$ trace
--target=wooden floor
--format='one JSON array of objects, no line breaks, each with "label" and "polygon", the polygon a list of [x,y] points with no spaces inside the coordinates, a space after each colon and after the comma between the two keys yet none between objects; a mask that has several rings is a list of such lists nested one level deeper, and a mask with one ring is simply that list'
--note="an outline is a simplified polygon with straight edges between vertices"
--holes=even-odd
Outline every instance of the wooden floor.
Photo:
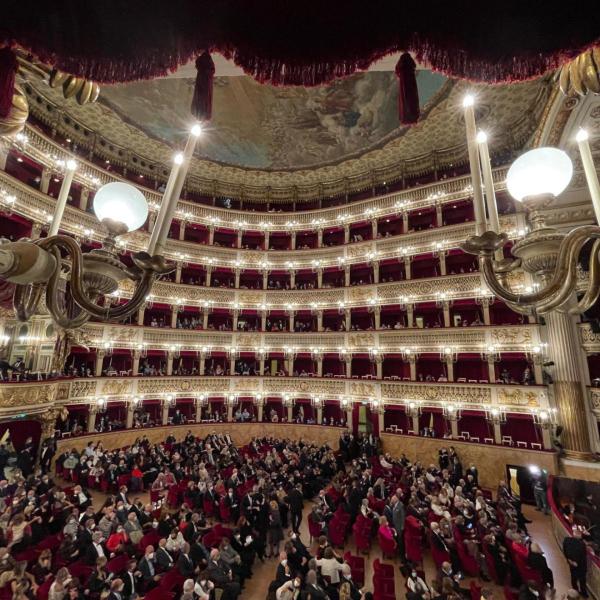
[{"label": "wooden floor", "polygon": [[[544,551],[548,563],[554,574],[556,593],[555,599],[560,600],[570,587],[570,579],[568,567],[560,549],[554,539],[551,526],[551,517],[536,511],[531,506],[524,506],[524,514],[534,522],[527,526],[532,539],[539,543]],[[277,564],[277,559],[271,558],[262,563],[257,559],[254,566],[252,579],[248,580],[242,593],[241,598],[245,600],[265,600],[268,588],[275,575]],[[405,580],[400,572],[398,559],[393,560],[387,559],[383,560],[378,544],[374,542],[370,555],[365,556],[365,589],[372,591],[372,561],[376,558],[388,564],[394,564],[396,579],[395,583],[396,597],[400,599],[405,597]],[[435,566],[430,553],[426,551],[424,559],[424,567],[427,582],[434,578],[436,573]],[[308,546],[309,540],[307,517],[310,511],[310,503],[306,503],[303,520],[300,529],[302,541]],[[501,600],[505,597],[502,588],[492,583],[485,583],[479,580],[478,585],[494,590],[494,600]],[[94,491],[94,506],[99,509],[105,498],[105,494]],[[351,536],[350,542],[345,549],[357,554]],[[462,586],[468,588],[471,577],[462,582]],[[142,500],[146,501],[148,494],[142,494]]]}]

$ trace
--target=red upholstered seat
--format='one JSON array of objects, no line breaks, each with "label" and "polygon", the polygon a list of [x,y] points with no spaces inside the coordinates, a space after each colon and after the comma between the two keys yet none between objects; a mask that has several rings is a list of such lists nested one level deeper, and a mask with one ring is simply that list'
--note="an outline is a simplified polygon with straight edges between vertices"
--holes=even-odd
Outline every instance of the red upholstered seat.
[{"label": "red upholstered seat", "polygon": [[128,554],[123,554],[110,559],[106,565],[106,570],[110,573],[118,574],[122,572],[126,569],[129,558]]},{"label": "red upholstered seat", "polygon": [[314,539],[318,538],[322,534],[322,530],[321,525],[313,520],[312,514],[309,514],[308,519],[308,526],[309,530],[310,542]]},{"label": "red upholstered seat", "polygon": [[338,521],[332,519],[329,524],[328,532],[328,536],[330,543],[334,546],[343,546],[345,543],[346,530],[346,526]]},{"label": "red upholstered seat", "polygon": [[179,589],[183,586],[185,579],[179,572],[178,568],[175,566],[169,571],[164,574],[161,579],[159,587],[164,591],[170,591],[172,592]]},{"label": "red upholstered seat", "polygon": [[349,552],[344,553],[344,561],[351,567],[351,571],[353,579],[359,587],[363,587],[365,580],[365,559],[360,556],[354,556]]},{"label": "red upholstered seat", "polygon": [[231,512],[229,507],[227,506],[224,498],[221,498],[221,499],[219,503],[219,509],[221,521],[228,522],[231,520]]},{"label": "red upholstered seat", "polygon": [[43,584],[38,587],[36,596],[38,600],[47,600],[49,595],[49,591],[52,584],[54,580],[54,576],[52,574]]}]

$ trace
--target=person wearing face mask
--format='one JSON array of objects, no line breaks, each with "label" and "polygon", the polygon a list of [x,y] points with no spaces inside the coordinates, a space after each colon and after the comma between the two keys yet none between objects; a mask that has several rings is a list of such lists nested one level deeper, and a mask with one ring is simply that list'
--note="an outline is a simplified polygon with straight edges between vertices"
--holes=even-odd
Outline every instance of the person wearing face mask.
[{"label": "person wearing face mask", "polygon": [[129,541],[129,539],[124,529],[123,525],[118,525],[116,531],[110,535],[106,543],[107,550],[113,554],[119,554],[125,551],[125,548]]},{"label": "person wearing face mask", "polygon": [[237,522],[239,518],[240,514],[240,507],[238,499],[233,487],[229,487],[226,495],[223,501],[225,507],[229,509],[232,522]]},{"label": "person wearing face mask", "polygon": [[417,571],[413,568],[408,576],[406,580],[406,585],[410,593],[406,595],[409,600],[419,600],[423,598],[425,594],[429,594],[430,590],[425,582],[420,576]]},{"label": "person wearing face mask", "polygon": [[215,587],[224,590],[220,600],[236,600],[241,592],[241,587],[239,583],[234,580],[231,570],[221,561],[218,549],[213,549],[210,554],[209,562],[206,571],[207,578],[213,583]]},{"label": "person wearing face mask", "polygon": [[133,544],[138,544],[143,536],[142,526],[140,524],[135,513],[133,511],[128,514],[127,520],[124,525],[125,531]]},{"label": "person wearing face mask", "polygon": [[146,591],[156,586],[160,580],[161,576],[157,573],[156,568],[154,548],[152,545],[147,546],[143,557],[139,562],[138,568],[141,574],[143,585],[143,589]]},{"label": "person wearing face mask", "polygon": [[275,595],[277,600],[295,600],[300,597],[301,589],[301,581],[298,577],[294,579],[286,582],[278,588],[276,590]]}]

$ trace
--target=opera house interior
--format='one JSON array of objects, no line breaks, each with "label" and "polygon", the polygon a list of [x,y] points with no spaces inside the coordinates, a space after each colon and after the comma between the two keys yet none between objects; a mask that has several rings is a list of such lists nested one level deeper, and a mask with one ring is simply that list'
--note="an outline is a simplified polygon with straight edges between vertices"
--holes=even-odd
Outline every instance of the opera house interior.
[{"label": "opera house interior", "polygon": [[0,599],[309,600],[523,600],[600,598],[600,35],[594,2],[545,9],[537,2],[465,3],[340,3],[133,1],[39,3],[8,0],[0,30]]}]

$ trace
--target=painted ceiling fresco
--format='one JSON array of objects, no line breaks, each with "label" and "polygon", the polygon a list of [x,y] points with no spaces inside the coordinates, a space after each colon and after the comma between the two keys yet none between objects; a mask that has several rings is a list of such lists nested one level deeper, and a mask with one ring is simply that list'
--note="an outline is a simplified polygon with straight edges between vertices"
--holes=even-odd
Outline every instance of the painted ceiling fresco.
[{"label": "painted ceiling fresco", "polygon": [[[211,131],[202,144],[201,156],[217,162],[256,169],[296,169],[338,162],[376,147],[405,132],[407,128],[398,126],[398,86],[395,74],[389,71],[372,71],[335,81],[331,85],[313,88],[268,86],[259,84],[249,77],[215,77]],[[169,78],[103,87],[100,99],[132,125],[141,129],[150,136],[169,143],[180,141],[189,127],[190,117],[189,108],[193,92],[194,79],[190,78]],[[447,80],[441,75],[420,69],[417,74],[421,106],[434,104]]]}]

